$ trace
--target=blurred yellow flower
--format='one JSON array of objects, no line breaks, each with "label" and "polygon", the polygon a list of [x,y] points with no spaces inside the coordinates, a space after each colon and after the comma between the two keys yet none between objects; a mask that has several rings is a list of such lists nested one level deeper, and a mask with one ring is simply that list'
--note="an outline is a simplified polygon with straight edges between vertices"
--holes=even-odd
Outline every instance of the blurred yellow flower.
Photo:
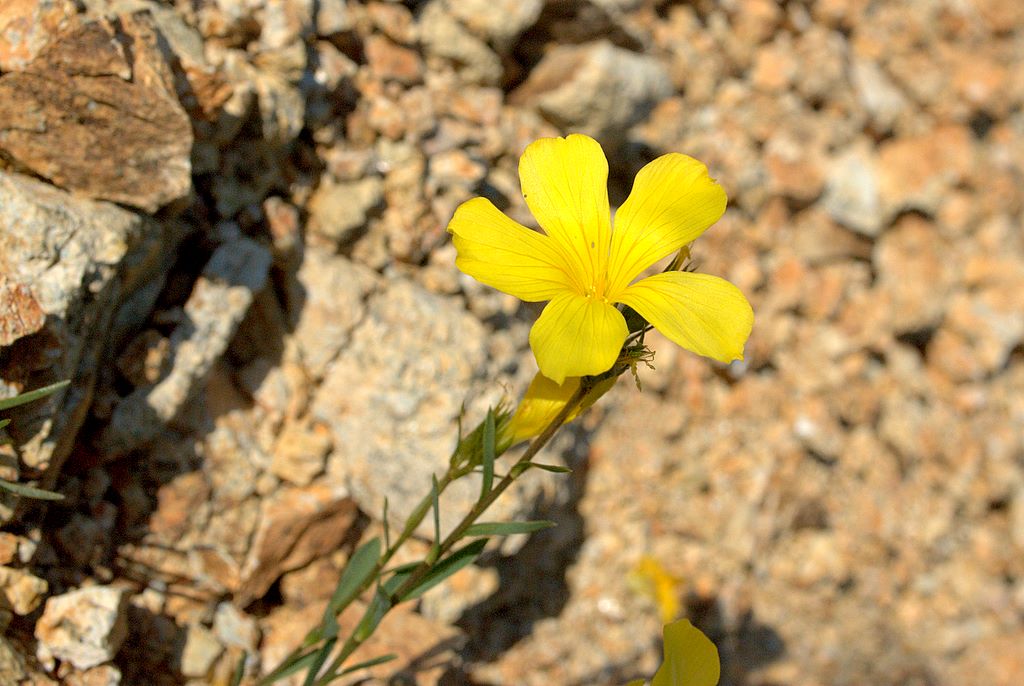
[{"label": "blurred yellow flower", "polygon": [[698,160],[678,153],[667,154],[646,165],[637,175],[630,195],[616,213],[613,230],[607,190],[608,163],[597,141],[577,133],[566,138],[542,138],[527,146],[518,166],[524,199],[545,233],[535,232],[510,219],[484,198],[472,198],[457,209],[448,227],[458,254],[456,266],[481,282],[526,301],[549,301],[530,332],[530,343],[542,374],[560,385],[569,377],[597,374],[607,370],[615,363],[629,330],[617,303],[630,306],[677,345],[724,362],[740,359],[754,320],[751,307],[737,288],[726,280],[707,275],[669,270],[634,282],[646,268],[690,243],[722,216],[726,206],[726,194]]},{"label": "blurred yellow flower", "polygon": [[[538,372],[534,377],[508,425],[507,432],[511,439],[512,444],[537,436],[556,418],[579,387],[581,377],[568,377],[560,384],[556,383]],[[566,424],[591,406],[615,384],[615,377],[601,381],[594,386],[579,405],[565,419]]]},{"label": "blurred yellow flower", "polygon": [[640,593],[647,596],[656,603],[663,623],[668,623],[675,619],[681,610],[680,595],[680,589],[681,579],[673,575],[656,559],[648,555],[643,555],[631,571],[629,581]]}]

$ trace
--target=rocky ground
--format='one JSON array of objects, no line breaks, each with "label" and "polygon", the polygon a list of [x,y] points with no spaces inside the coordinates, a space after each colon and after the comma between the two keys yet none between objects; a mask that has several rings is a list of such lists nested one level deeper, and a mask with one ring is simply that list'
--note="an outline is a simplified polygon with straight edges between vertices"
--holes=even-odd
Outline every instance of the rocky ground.
[{"label": "rocky ground", "polygon": [[[642,394],[625,380],[550,451],[575,468],[572,476],[532,476],[502,504],[500,516],[552,517],[560,527],[495,549],[420,603],[388,619],[365,656],[395,650],[402,658],[375,671],[373,684],[615,684],[653,672],[659,657],[659,605],[644,584],[657,577],[722,651],[724,686],[1020,684],[1024,679],[1024,120],[1024,5],[1016,0],[692,0],[176,0],[10,0],[0,5],[0,396],[69,377],[68,391],[12,414],[0,476],[60,491],[66,500],[46,507],[3,494],[0,519],[0,684],[221,684],[244,654],[251,674],[274,665],[316,621],[352,546],[379,529],[384,495],[395,518],[411,508],[448,452],[464,402],[471,419],[506,392],[517,395],[535,370],[525,340],[535,310],[459,275],[444,228],[458,202],[483,194],[523,223],[533,223],[519,194],[516,162],[533,138],[581,130],[600,139],[610,157],[612,203],[623,201],[636,170],[661,153],[681,150],[706,162],[731,197],[727,215],[693,247],[699,270],[729,278],[747,293],[758,317],[744,363],[723,368],[654,339],[656,371],[641,370]],[[469,491],[453,492],[447,512],[469,503]]]}]

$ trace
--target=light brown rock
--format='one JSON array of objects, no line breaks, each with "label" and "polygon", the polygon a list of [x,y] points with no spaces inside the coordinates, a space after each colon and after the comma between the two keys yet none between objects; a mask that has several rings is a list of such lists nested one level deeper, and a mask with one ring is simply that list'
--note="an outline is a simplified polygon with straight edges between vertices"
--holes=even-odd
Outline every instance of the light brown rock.
[{"label": "light brown rock", "polygon": [[49,598],[43,613],[35,627],[35,637],[39,641],[38,652],[41,662],[51,662],[55,658],[68,662],[76,668],[82,670],[97,666],[112,659],[119,649],[127,633],[127,615],[128,593],[126,589],[94,585]]},{"label": "light brown rock", "polygon": [[[158,47],[159,35],[145,14],[124,18],[124,35],[106,21],[89,22],[60,36],[21,71],[0,76],[0,148],[22,166],[62,187],[94,197],[127,204],[151,212],[183,197],[191,190],[190,163],[192,131],[188,118],[176,98],[171,71]],[[120,41],[131,40],[134,47],[127,52]]]}]

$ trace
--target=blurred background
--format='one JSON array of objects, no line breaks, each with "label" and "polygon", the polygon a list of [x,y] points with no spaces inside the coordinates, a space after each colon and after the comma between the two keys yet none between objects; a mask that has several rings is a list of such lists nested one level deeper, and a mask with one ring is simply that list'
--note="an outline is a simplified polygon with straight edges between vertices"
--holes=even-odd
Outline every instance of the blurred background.
[{"label": "blurred background", "polygon": [[[0,6],[0,396],[69,377],[69,390],[12,414],[0,476],[60,491],[66,500],[45,506],[0,495],[0,683],[220,684],[245,652],[251,673],[274,666],[318,620],[347,556],[360,539],[379,533],[384,495],[396,520],[428,490],[430,474],[444,465],[464,402],[471,422],[502,395],[517,397],[535,370],[526,335],[537,310],[458,274],[445,228],[457,204],[479,194],[531,227],[516,175],[519,154],[536,137],[581,132],[597,137],[609,157],[612,205],[622,202],[642,164],[673,150],[704,160],[731,198],[725,217],[692,247],[698,270],[731,279],[751,299],[757,319],[743,362],[723,367],[650,336],[656,371],[641,368],[642,393],[627,379],[548,450],[575,472],[529,476],[494,517],[555,518],[558,528],[498,546],[420,603],[390,616],[364,655],[399,654],[363,684],[622,684],[657,668],[662,620],[687,616],[719,645],[725,686],[1021,684],[1024,676],[1024,5],[1018,0],[421,0],[9,0]],[[471,487],[445,503],[452,522],[473,496]]]}]

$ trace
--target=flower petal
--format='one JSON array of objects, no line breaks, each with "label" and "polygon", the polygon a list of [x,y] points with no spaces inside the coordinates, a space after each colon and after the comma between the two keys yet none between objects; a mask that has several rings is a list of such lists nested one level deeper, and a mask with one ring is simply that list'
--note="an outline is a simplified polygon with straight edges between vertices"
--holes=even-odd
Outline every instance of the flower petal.
[{"label": "flower petal", "polygon": [[608,164],[600,145],[593,139],[577,133],[564,138],[542,138],[528,145],[520,160],[519,171],[524,199],[543,230],[561,246],[567,260],[574,264],[584,288],[595,283],[595,279],[603,279],[606,272],[611,229],[610,212],[607,189]]},{"label": "flower petal", "polygon": [[[508,425],[508,429],[513,444],[539,435],[555,419],[578,389],[580,384],[580,377],[568,377],[559,385],[539,372],[531,382]],[[579,405],[565,419],[566,424],[594,404],[603,395],[614,386],[617,376],[604,380],[594,386]]]},{"label": "flower petal", "polygon": [[651,276],[628,287],[619,297],[619,302],[629,305],[668,338],[682,347],[702,355],[724,362],[742,359],[744,345],[753,326],[753,310],[738,288],[724,279],[704,274],[671,271]]},{"label": "flower petal", "polygon": [[651,682],[651,686],[716,686],[720,678],[720,664],[718,650],[714,643],[688,621],[684,619],[670,623],[664,627],[664,640],[663,644],[664,660]]},{"label": "flower petal", "polygon": [[502,213],[486,198],[472,198],[458,207],[448,227],[457,251],[456,267],[485,284],[526,301],[541,301],[550,299],[572,287],[558,252],[550,238],[519,224]]},{"label": "flower petal", "polygon": [[726,193],[710,176],[704,164],[686,155],[671,153],[658,158],[643,167],[636,176],[630,195],[617,211],[611,243],[609,298],[617,294],[642,272],[660,259],[675,252],[695,239],[723,215],[727,202]]},{"label": "flower petal", "polygon": [[546,306],[530,332],[530,343],[542,374],[558,384],[562,384],[566,377],[592,375],[606,371],[615,363],[628,331],[623,315],[613,306],[603,300],[570,294],[559,294]]}]

